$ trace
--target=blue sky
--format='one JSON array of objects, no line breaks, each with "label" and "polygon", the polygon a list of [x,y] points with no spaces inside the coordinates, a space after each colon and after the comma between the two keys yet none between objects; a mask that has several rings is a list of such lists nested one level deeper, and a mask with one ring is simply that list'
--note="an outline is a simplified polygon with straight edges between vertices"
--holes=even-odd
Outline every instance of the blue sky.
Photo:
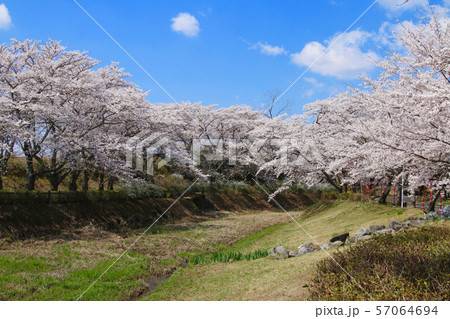
[{"label": "blue sky", "polygon": [[[178,101],[201,102],[206,105],[217,104],[221,107],[232,105],[250,105],[259,109],[264,102],[267,93],[276,90],[283,91],[344,31],[372,4],[373,0],[337,0],[219,1],[150,1],[76,0]],[[401,8],[396,5],[404,0],[379,0],[330,50],[327,54],[290,89],[283,98],[291,101],[290,113],[299,113],[303,104],[347,90],[346,85],[358,85],[356,75],[363,72],[374,76],[377,71],[372,62],[381,58],[386,50],[398,49],[396,42],[389,38],[390,31],[396,30],[396,21],[414,20],[427,4],[427,0],[412,0]],[[145,91],[151,91],[147,99],[151,102],[171,102],[170,98],[85,14],[73,0],[0,0],[0,42],[8,42],[11,38],[45,40],[49,38],[59,40],[71,50],[85,50],[104,65],[116,61],[132,75],[131,79]],[[450,7],[450,0],[436,0],[429,3]]]}]

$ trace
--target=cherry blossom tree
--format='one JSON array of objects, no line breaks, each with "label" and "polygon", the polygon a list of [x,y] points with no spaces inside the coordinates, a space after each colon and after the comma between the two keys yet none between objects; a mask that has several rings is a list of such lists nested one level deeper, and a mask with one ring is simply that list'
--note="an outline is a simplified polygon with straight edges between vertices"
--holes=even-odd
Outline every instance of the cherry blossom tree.
[{"label": "cherry blossom tree", "polygon": [[[44,43],[29,41],[20,42],[13,39],[9,45],[2,45],[0,81],[2,97],[1,103],[2,113],[17,127],[21,126],[21,130],[6,129],[9,135],[1,134],[10,141],[14,140],[20,148],[26,159],[27,167],[27,190],[33,190],[36,174],[44,174],[49,180],[53,190],[57,190],[60,183],[72,172],[77,172],[85,163],[88,158],[104,169],[112,170],[118,165],[111,165],[111,157],[105,155],[109,150],[122,150],[126,131],[139,120],[139,115],[147,105],[145,94],[130,82],[126,81],[127,74],[115,64],[96,70],[92,69],[99,64],[84,52],[68,51],[55,40]],[[34,161],[39,164],[39,169],[35,170]],[[2,153],[7,154],[3,146]]]}]

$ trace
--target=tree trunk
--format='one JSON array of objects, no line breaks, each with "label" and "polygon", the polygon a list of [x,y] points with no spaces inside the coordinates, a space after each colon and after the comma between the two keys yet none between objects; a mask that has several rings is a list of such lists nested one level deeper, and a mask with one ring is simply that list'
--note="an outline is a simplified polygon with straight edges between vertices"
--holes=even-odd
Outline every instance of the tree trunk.
[{"label": "tree trunk", "polygon": [[66,173],[61,174],[57,171],[50,172],[46,174],[47,178],[50,182],[52,191],[58,191],[59,186],[65,179],[69,174],[69,171],[64,172]]},{"label": "tree trunk", "polygon": [[78,170],[74,170],[71,174],[70,178],[69,187],[69,191],[77,191],[77,181],[81,172]]},{"label": "tree trunk", "polygon": [[10,158],[11,158],[11,154],[13,150],[13,145],[15,144],[8,143],[10,144],[6,143],[9,145],[10,149],[10,151],[9,151],[5,149],[0,149],[0,190],[3,190],[3,176],[5,176],[7,172],[7,164]]},{"label": "tree trunk", "polygon": [[7,162],[10,156],[7,155],[5,156],[2,151],[0,154],[2,157],[0,161],[0,190],[3,190],[3,176],[6,175],[7,167]]},{"label": "tree trunk", "polygon": [[378,202],[380,204],[387,204],[387,197],[390,192],[391,188],[391,183],[388,183],[385,189],[381,195]]},{"label": "tree trunk", "polygon": [[56,176],[52,174],[53,175],[49,175],[48,178],[51,185],[51,191],[58,191],[59,184],[60,184],[58,180],[57,176]]},{"label": "tree trunk", "polygon": [[114,186],[114,178],[113,176],[109,176],[107,182],[107,189],[108,191],[112,191]]},{"label": "tree trunk", "polygon": [[434,196],[428,209],[428,212],[434,211],[435,209],[435,205],[440,196],[440,194],[441,190],[439,190]]},{"label": "tree trunk", "polygon": [[396,197],[397,195],[396,204],[396,205],[401,206],[402,204],[402,188],[400,183],[398,186],[397,184],[397,192]]},{"label": "tree trunk", "polygon": [[102,171],[99,175],[99,180],[98,189],[99,191],[103,191],[104,189],[104,174]]},{"label": "tree trunk", "polygon": [[28,155],[26,157],[26,190],[27,190],[31,191],[35,189],[35,181],[36,177],[33,165],[33,157]]},{"label": "tree trunk", "polygon": [[82,190],[85,192],[89,190],[89,174],[87,170],[84,170],[83,175],[83,183]]},{"label": "tree trunk", "polygon": [[324,171],[322,171],[327,180],[333,187],[337,189],[339,193],[342,193],[342,188],[339,183],[338,184],[335,180],[334,181],[332,177],[331,179],[331,176]]}]

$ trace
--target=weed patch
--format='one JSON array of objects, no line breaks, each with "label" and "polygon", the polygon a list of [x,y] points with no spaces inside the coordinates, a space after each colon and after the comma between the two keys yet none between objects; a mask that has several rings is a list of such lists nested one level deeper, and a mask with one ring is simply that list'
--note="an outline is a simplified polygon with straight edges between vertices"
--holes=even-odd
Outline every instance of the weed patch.
[{"label": "weed patch", "polygon": [[[313,280],[310,300],[369,300],[370,296],[376,300],[450,300],[450,230],[448,225],[434,225],[407,231],[393,235],[384,235],[351,247],[347,251],[337,252],[333,255],[336,262],[329,258],[320,261],[317,266],[317,272]],[[340,264],[355,280],[351,279],[336,263]]]},{"label": "weed patch", "polygon": [[203,255],[192,256],[190,259],[190,264],[206,264],[219,262],[224,263],[238,261],[248,261],[263,258],[268,256],[268,250],[264,249],[258,249],[253,252],[244,254],[245,253],[229,251],[231,252],[216,252],[209,256]]}]

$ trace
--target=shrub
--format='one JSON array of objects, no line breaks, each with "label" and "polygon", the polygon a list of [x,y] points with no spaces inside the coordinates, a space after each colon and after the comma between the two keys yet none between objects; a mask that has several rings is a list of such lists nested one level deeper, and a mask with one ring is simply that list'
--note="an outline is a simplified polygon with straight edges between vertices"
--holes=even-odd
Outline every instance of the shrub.
[{"label": "shrub", "polygon": [[166,196],[170,198],[177,198],[183,194],[189,186],[188,184],[173,184],[165,187],[166,192]]},{"label": "shrub", "polygon": [[[371,240],[357,244],[344,251],[333,253],[334,262],[330,257],[318,263],[317,270],[310,291],[310,300],[370,300],[370,296],[376,300],[450,300],[450,228],[443,226],[426,226],[418,229],[410,230],[392,235],[387,235],[376,237]],[[339,267],[337,263],[345,269],[348,275]]]},{"label": "shrub", "polygon": [[165,193],[163,189],[162,189],[156,185],[150,183],[144,182],[136,182],[132,183],[124,184],[123,188],[130,198],[134,199],[145,198],[161,198],[165,197]]}]

